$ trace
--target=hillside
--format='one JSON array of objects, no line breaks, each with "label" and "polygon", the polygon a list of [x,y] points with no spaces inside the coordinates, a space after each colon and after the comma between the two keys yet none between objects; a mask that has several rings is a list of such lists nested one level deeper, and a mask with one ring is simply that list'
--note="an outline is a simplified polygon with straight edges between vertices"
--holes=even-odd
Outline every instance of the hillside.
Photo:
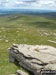
[{"label": "hillside", "polygon": [[[54,43],[49,42],[48,40],[50,40],[56,42],[56,19],[47,18],[38,16],[25,15],[21,15],[15,14],[17,15],[11,15],[0,17],[0,74],[3,75],[7,75],[12,73],[12,74],[16,72],[16,69],[18,69],[18,67],[17,67],[13,64],[9,63],[8,49],[13,43],[17,44],[15,43],[20,44],[32,44],[45,45],[49,45],[55,47],[56,47],[56,44]],[[21,68],[19,66],[19,69],[23,69]]]},{"label": "hillside", "polygon": [[29,15],[40,16],[45,17],[56,18],[56,11],[52,10],[42,10],[38,9],[40,10],[32,9],[34,10],[30,9],[3,9],[5,10],[1,9],[0,10],[0,16],[4,16],[14,14],[14,15],[17,14],[22,14],[20,15],[24,14]]}]

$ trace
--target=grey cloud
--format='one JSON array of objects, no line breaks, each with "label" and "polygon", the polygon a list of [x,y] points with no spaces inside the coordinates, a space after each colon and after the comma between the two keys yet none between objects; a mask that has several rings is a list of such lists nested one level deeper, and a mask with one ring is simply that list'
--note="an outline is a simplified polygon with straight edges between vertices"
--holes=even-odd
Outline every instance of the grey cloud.
[{"label": "grey cloud", "polygon": [[21,1],[27,3],[31,3],[39,1],[37,0],[18,0],[16,1]]},{"label": "grey cloud", "polygon": [[30,6],[31,8],[31,4],[37,2],[39,0],[16,0],[19,2],[24,2],[21,4],[15,4],[14,7],[16,6],[17,7],[24,6],[22,7],[27,6],[25,7]]},{"label": "grey cloud", "polygon": [[35,0],[32,0],[28,1],[23,1],[27,3],[32,3],[37,1]]}]

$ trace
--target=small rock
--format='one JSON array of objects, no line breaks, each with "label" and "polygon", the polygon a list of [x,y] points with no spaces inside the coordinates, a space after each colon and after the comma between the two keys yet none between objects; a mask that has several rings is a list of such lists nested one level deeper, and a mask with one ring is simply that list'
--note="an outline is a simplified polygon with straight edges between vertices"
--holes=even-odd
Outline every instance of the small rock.
[{"label": "small rock", "polygon": [[13,44],[12,46],[18,48],[18,45],[17,44]]},{"label": "small rock", "polygon": [[56,41],[48,40],[50,42],[56,44]]},{"label": "small rock", "polygon": [[50,35],[55,36],[56,36],[56,33],[44,33],[44,35],[48,36],[52,36]]},{"label": "small rock", "polygon": [[8,40],[5,40],[6,43],[8,43]]},{"label": "small rock", "polygon": [[49,36],[51,34],[48,33],[44,33],[44,35]]},{"label": "small rock", "polygon": [[26,31],[25,28],[24,31]]},{"label": "small rock", "polygon": [[28,74],[20,70],[17,70],[16,75],[28,75]]},{"label": "small rock", "polygon": [[18,33],[20,31],[15,31]]}]

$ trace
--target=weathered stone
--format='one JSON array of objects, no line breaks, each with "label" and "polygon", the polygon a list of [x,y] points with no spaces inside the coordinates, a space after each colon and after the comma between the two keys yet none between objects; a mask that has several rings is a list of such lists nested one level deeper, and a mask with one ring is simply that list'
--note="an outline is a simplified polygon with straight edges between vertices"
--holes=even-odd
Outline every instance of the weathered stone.
[{"label": "weathered stone", "polygon": [[16,75],[28,75],[28,74],[20,70],[17,70]]},{"label": "weathered stone", "polygon": [[48,40],[48,42],[56,44],[56,41]]},{"label": "weathered stone", "polygon": [[56,48],[50,46],[38,45],[21,45],[23,44],[17,45],[16,44],[12,45],[12,46],[9,50],[10,61],[12,62],[16,61],[14,60],[16,59],[20,65],[21,66],[30,71],[34,73],[34,75],[39,75],[39,72],[42,70],[56,70]]}]

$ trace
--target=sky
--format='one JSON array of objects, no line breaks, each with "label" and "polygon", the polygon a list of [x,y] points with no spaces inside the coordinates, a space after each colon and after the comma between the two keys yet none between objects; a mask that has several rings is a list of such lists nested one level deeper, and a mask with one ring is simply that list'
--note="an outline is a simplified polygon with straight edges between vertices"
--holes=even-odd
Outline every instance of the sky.
[{"label": "sky", "polygon": [[0,8],[5,9],[5,8],[12,9],[12,8],[15,9],[45,9],[52,10],[56,10],[56,0],[0,0]]}]

